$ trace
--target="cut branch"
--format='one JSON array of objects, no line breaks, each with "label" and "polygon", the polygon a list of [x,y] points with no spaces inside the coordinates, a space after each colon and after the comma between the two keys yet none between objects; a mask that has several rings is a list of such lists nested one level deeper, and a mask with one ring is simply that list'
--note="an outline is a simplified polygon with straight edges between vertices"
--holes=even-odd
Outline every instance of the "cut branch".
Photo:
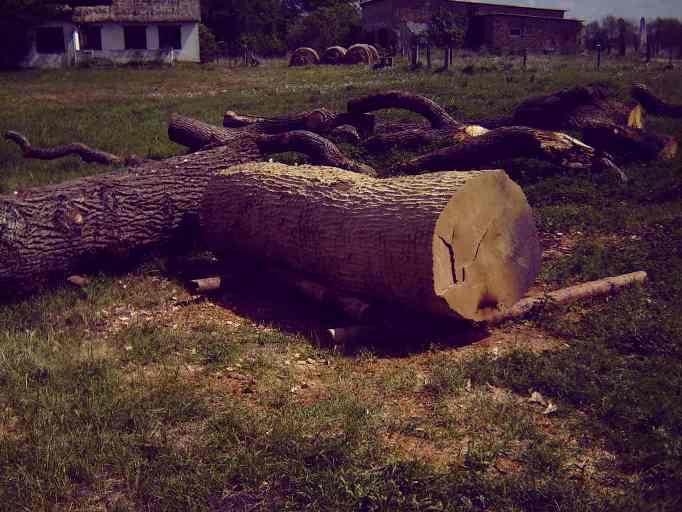
[{"label": "cut branch", "polygon": [[354,161],[346,157],[331,141],[314,133],[303,131],[292,131],[276,135],[265,135],[256,139],[259,148],[265,154],[271,154],[292,151],[306,154],[314,165],[327,165],[350,171],[373,175],[374,171],[371,167]]},{"label": "cut branch", "polygon": [[664,101],[660,99],[644,84],[634,84],[631,90],[632,97],[645,108],[648,113],[659,116],[663,116],[677,118],[682,118],[682,105],[675,105]]},{"label": "cut branch", "polygon": [[582,138],[586,143],[616,156],[619,162],[666,160],[674,158],[678,150],[678,145],[674,138],[667,136],[662,136],[639,129],[610,123],[595,123],[586,125],[582,131]]},{"label": "cut branch", "polygon": [[391,91],[384,93],[374,94],[354,99],[348,102],[348,112],[354,114],[358,114],[391,108],[407,110],[418,114],[429,120],[432,128],[442,128],[450,126],[458,126],[460,123],[453,118],[445,109],[435,102],[423,96],[397,91]]},{"label": "cut branch", "polygon": [[335,128],[345,125],[353,126],[364,139],[374,132],[374,116],[362,113],[357,114],[333,112],[323,108],[282,117],[269,118],[238,114],[232,111],[226,111],[223,120],[223,126],[230,128],[247,128],[257,133],[274,134],[297,130],[305,130],[324,135],[331,133]]},{"label": "cut branch", "polygon": [[255,142],[263,155],[286,152],[299,152],[307,155],[313,164],[334,166],[347,170],[370,174],[375,173],[370,167],[347,158],[334,143],[323,137],[309,131],[298,130],[285,132],[273,135],[264,135],[258,130],[224,128],[212,125],[190,118],[178,115],[172,115],[168,130],[169,137],[172,141],[186,146],[194,150],[232,144],[241,139]]},{"label": "cut branch", "polygon": [[486,321],[493,326],[508,320],[522,318],[535,309],[549,302],[560,304],[565,304],[599,296],[612,295],[627,287],[646,282],[647,272],[640,271],[633,273],[597,280],[558,290],[542,295],[526,298],[520,301],[512,307],[495,315]]},{"label": "cut branch", "polygon": [[620,169],[616,167],[609,155],[599,153],[589,146],[563,133],[543,131],[525,127],[510,127],[496,129],[475,137],[463,137],[460,143],[444,148],[397,165],[389,174],[417,174],[430,171],[459,170],[485,167],[495,161],[514,158],[535,158],[557,164],[567,168],[582,170],[595,170],[612,169],[618,172],[621,179],[627,179]]},{"label": "cut branch", "polygon": [[51,148],[38,148],[33,146],[25,136],[17,132],[9,131],[5,135],[5,139],[15,142],[20,148],[24,157],[29,159],[52,160],[72,155],[78,155],[85,163],[96,163],[113,166],[124,165],[138,165],[144,160],[134,155],[125,158],[100,150],[94,149],[82,143],[72,143]]}]

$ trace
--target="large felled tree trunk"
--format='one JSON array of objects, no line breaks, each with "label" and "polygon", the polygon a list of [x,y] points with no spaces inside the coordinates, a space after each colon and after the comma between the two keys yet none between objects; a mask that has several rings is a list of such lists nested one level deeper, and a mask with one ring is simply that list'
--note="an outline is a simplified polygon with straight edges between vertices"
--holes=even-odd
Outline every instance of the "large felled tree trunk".
[{"label": "large felled tree trunk", "polygon": [[219,255],[239,254],[298,272],[331,288],[373,302],[398,303],[416,310],[480,320],[512,305],[523,296],[538,271],[540,252],[536,230],[531,211],[521,189],[501,171],[445,173],[380,180],[331,168],[291,167],[280,164],[257,163],[222,171],[210,182],[201,211],[201,225],[207,245]]},{"label": "large felled tree trunk", "polygon": [[251,161],[264,160],[266,153],[284,151],[310,151],[314,160],[330,165],[353,165],[329,141],[309,132],[291,132],[279,135],[252,137],[248,136],[234,137],[221,141],[221,147],[155,162],[150,162],[127,169],[9,195],[0,196],[0,286],[6,294],[16,287],[29,288],[47,278],[71,273],[103,256],[124,257],[129,251],[162,244],[180,237],[188,247],[197,234],[196,217],[198,207],[209,180],[216,170]]}]

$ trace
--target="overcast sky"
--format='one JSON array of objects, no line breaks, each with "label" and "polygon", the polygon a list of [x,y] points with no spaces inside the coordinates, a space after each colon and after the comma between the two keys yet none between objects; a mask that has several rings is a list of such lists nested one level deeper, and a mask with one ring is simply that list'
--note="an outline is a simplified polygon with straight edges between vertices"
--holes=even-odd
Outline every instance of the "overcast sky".
[{"label": "overcast sky", "polygon": [[666,17],[675,17],[682,18],[682,0],[484,0],[488,3],[494,3],[566,9],[569,17],[582,19],[590,21],[611,14],[616,16],[638,20],[643,16],[647,18]]}]

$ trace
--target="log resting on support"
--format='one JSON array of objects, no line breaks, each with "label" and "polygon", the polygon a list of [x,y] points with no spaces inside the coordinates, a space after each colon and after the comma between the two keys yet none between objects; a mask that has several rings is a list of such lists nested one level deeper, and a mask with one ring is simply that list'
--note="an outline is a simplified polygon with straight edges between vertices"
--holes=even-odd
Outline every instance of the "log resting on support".
[{"label": "log resting on support", "polygon": [[520,188],[502,171],[433,173],[425,175],[381,180],[332,168],[294,167],[269,162],[234,167],[218,173],[207,188],[201,212],[202,233],[209,247],[218,257],[236,255],[289,269],[336,291],[373,303],[397,303],[414,310],[478,320],[482,320],[515,303],[523,296],[539,270],[540,249],[532,212]]}]

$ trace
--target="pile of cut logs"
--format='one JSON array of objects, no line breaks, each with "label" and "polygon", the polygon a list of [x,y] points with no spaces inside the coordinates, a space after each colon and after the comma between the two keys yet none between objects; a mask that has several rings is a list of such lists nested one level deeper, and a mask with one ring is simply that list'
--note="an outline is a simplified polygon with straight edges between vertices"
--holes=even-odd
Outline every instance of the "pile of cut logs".
[{"label": "pile of cut logs", "polygon": [[[539,269],[541,251],[532,212],[522,190],[502,170],[486,170],[492,163],[520,157],[544,160],[576,172],[613,172],[626,179],[618,165],[631,161],[670,158],[677,152],[675,140],[643,130],[643,113],[681,117],[682,108],[658,100],[645,86],[635,85],[632,105],[622,104],[600,87],[579,87],[523,102],[511,117],[467,123],[456,120],[445,108],[425,97],[394,90],[352,99],[343,113],[321,108],[275,119],[225,112],[223,128],[174,114],[167,127],[170,139],[188,148],[189,153],[158,161],[113,155],[78,143],[48,149],[34,147],[25,136],[11,131],[5,137],[18,145],[26,158],[53,159],[74,153],[86,161],[115,166],[113,172],[0,196],[0,288],[11,295],[55,279],[63,279],[112,258],[123,258],[135,251],[179,241],[189,247],[199,240],[223,260],[259,260],[279,279],[359,320],[366,319],[374,304],[392,304],[424,313],[495,322],[522,315],[544,298],[524,298]],[[374,169],[343,154],[333,140],[351,140],[374,152],[435,142],[445,147],[386,169]],[[647,277],[639,273],[554,293],[553,300],[563,301],[612,291]],[[425,123],[378,122],[372,112],[395,107],[421,115]],[[291,166],[271,162],[269,155],[290,151],[306,154],[309,165]],[[562,133],[562,129],[582,130],[583,141]],[[217,280],[195,282],[196,289],[215,287]]]}]

